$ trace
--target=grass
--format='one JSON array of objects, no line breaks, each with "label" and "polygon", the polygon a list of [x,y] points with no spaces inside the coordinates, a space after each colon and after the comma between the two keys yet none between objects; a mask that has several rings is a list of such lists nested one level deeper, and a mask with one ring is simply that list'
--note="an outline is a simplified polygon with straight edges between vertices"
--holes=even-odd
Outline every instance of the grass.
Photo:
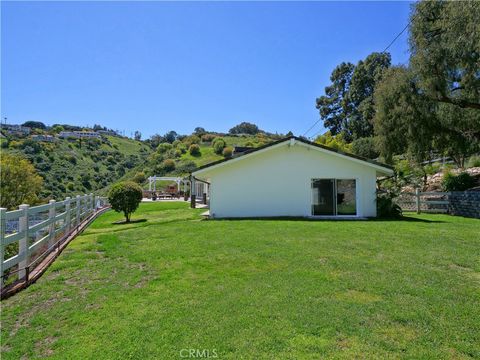
[{"label": "grass", "polygon": [[410,215],[409,221],[359,221],[247,220],[201,221],[202,209],[190,210],[185,203],[150,203],[141,205],[134,218],[148,221],[125,225],[111,225],[122,216],[113,212],[105,213],[91,225],[84,234],[76,238],[37,283],[2,303],[2,359],[50,357],[56,359],[180,359],[182,349],[205,349],[223,359],[399,358],[459,359],[480,358],[480,255],[479,220],[441,215]]}]

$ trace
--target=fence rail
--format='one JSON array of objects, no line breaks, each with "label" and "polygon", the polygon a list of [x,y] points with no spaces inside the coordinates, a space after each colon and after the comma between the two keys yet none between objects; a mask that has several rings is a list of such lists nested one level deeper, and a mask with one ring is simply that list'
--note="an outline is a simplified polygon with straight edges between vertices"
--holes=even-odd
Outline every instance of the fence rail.
[{"label": "fence rail", "polygon": [[450,192],[420,192],[417,188],[415,192],[402,192],[399,197],[398,203],[403,210],[408,210],[415,211],[418,213],[424,212],[431,213],[448,213],[449,206],[450,202],[449,198],[451,194]]},{"label": "fence rail", "polygon": [[62,242],[88,218],[96,212],[108,205],[106,199],[92,194],[78,195],[72,199],[68,197],[63,201],[50,200],[49,204],[31,207],[26,204],[20,205],[18,210],[10,211],[0,207],[0,283],[1,287],[20,281],[28,282],[30,272],[35,265],[60,246]]}]

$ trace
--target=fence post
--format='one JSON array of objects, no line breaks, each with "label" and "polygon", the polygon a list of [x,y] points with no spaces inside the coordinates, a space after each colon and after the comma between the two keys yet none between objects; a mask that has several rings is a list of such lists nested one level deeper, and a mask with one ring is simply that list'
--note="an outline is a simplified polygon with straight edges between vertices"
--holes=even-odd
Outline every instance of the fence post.
[{"label": "fence post", "polygon": [[0,290],[3,290],[4,279],[3,275],[4,275],[3,265],[4,259],[4,241],[6,230],[6,215],[7,209],[5,208],[0,208]]},{"label": "fence post", "polygon": [[66,215],[65,219],[66,227],[65,233],[69,234],[71,227],[71,218],[70,203],[71,199],[70,197],[66,197],[65,200],[65,209]]},{"label": "fence post", "polygon": [[94,206],[95,208],[94,199],[94,194],[92,193],[91,192],[89,196],[90,204],[90,212],[94,212]]},{"label": "fence post", "polygon": [[26,278],[24,279],[28,282],[28,277],[26,269],[29,264],[29,233],[28,235],[29,225],[28,220],[29,216],[28,211],[30,206],[26,204],[19,205],[19,210],[23,210],[23,215],[19,219],[19,233],[23,234],[19,241],[19,248],[18,252],[19,256],[23,256],[23,260],[20,261],[18,265],[19,272],[18,273],[18,279]]},{"label": "fence post", "polygon": [[56,201],[54,200],[50,200],[49,203],[50,207],[49,208],[49,219],[51,222],[49,228],[49,241],[48,243],[49,247],[54,244],[55,238],[55,226],[56,220],[55,222],[56,212]]},{"label": "fence post", "polygon": [[80,223],[80,212],[81,202],[80,195],[77,195],[76,198],[76,226],[78,227]]},{"label": "fence post", "polygon": [[420,192],[418,188],[416,188],[415,191],[416,202],[416,206],[417,214],[419,214],[421,213],[420,198]]}]

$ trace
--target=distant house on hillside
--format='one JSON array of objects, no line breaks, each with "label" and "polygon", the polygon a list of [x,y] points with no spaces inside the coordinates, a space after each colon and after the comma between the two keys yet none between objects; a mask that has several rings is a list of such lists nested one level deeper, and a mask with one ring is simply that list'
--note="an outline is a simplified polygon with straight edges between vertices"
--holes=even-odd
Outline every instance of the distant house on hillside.
[{"label": "distant house on hillside", "polygon": [[11,135],[22,136],[26,136],[30,134],[31,130],[29,127],[25,127],[20,125],[16,125],[2,124],[1,129],[5,131],[7,134]]},{"label": "distant house on hillside", "polygon": [[58,135],[58,137],[66,139],[67,138],[100,138],[101,136],[97,132],[91,131],[61,131]]},{"label": "distant house on hillside", "polygon": [[55,137],[51,135],[32,135],[32,140],[42,142],[53,142],[55,141]]},{"label": "distant house on hillside", "polygon": [[200,183],[206,184],[209,200],[209,213],[212,218],[267,217],[291,216],[296,217],[360,218],[376,216],[376,176],[389,176],[393,174],[393,169],[386,165],[350,154],[343,153],[328,147],[314,143],[298,137],[291,136],[245,152],[235,157],[218,161],[199,168],[191,174],[192,189],[197,189]]},{"label": "distant house on hillside", "polygon": [[104,135],[114,136],[118,136],[118,135],[115,131],[111,130],[99,130],[95,131],[99,134]]}]

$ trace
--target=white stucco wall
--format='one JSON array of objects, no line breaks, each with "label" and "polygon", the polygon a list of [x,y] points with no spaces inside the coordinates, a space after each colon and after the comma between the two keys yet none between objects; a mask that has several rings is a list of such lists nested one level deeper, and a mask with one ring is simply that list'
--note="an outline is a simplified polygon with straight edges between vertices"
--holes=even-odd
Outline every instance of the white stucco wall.
[{"label": "white stucco wall", "polygon": [[357,217],[371,217],[376,216],[376,169],[365,164],[306,146],[297,142],[293,145],[283,144],[265,151],[252,154],[244,158],[225,163],[218,167],[201,171],[194,175],[211,183],[210,194],[210,215],[216,218],[231,217],[307,216],[311,216],[312,195],[311,180],[317,178],[355,179],[357,190]]}]

